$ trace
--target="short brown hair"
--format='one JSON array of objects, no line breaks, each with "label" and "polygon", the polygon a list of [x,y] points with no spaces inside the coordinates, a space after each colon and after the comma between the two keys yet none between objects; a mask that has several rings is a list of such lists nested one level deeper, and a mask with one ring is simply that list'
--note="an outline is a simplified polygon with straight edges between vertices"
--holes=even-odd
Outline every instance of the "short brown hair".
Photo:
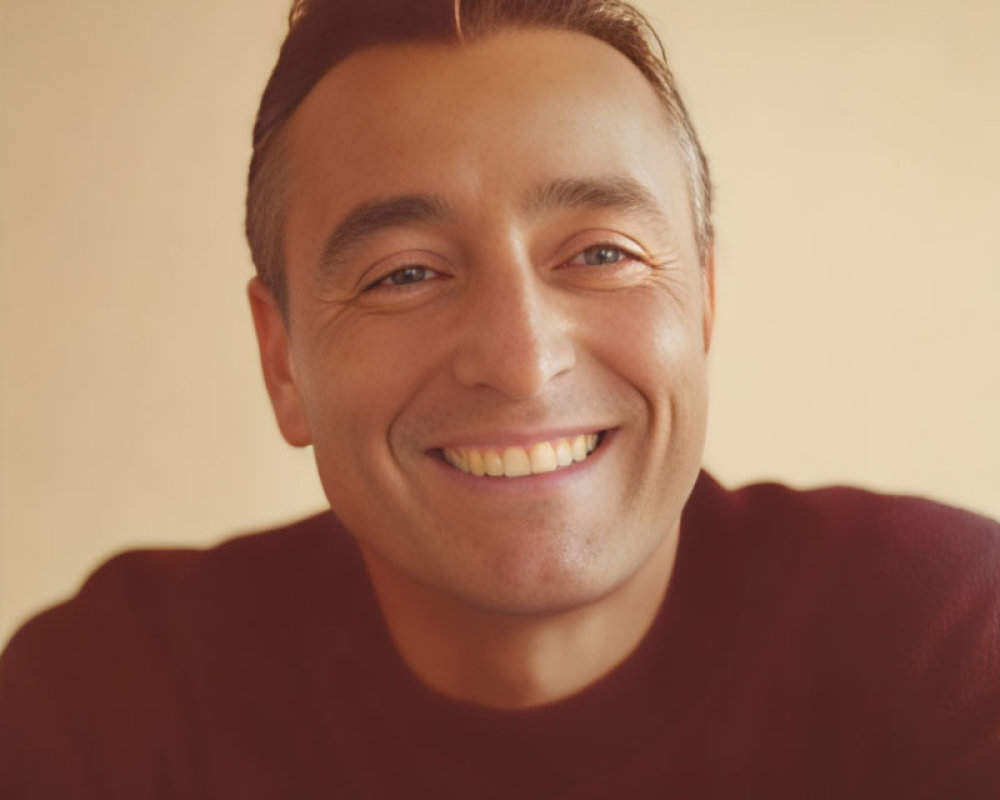
[{"label": "short brown hair", "polygon": [[253,152],[249,170],[245,228],[257,273],[287,320],[288,303],[283,254],[283,199],[285,159],[281,157],[281,134],[294,111],[327,72],[352,53],[374,45],[416,41],[471,42],[509,28],[551,28],[588,34],[614,47],[631,60],[653,86],[670,119],[686,166],[699,255],[704,266],[712,247],[711,188],[707,162],[668,65],[662,43],[643,13],[621,0],[295,0],[289,16],[289,30],[263,94],[253,133]]}]

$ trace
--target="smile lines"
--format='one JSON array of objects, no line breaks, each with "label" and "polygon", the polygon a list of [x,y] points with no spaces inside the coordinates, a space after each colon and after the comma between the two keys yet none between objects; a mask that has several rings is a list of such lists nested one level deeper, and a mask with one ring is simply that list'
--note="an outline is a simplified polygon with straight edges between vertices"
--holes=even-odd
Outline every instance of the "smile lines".
[{"label": "smile lines", "polygon": [[447,463],[465,473],[478,476],[515,478],[551,472],[585,460],[596,448],[600,440],[598,433],[591,433],[535,443],[528,448],[517,446],[509,446],[503,449],[462,447],[442,449],[442,456]]}]

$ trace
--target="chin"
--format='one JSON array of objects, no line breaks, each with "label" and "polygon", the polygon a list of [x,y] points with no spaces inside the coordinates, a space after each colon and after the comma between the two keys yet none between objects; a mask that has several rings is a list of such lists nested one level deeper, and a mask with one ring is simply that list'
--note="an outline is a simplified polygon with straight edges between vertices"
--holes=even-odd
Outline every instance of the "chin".
[{"label": "chin", "polygon": [[463,585],[456,590],[471,604],[483,610],[501,614],[525,616],[550,616],[563,614],[592,605],[614,593],[640,572],[647,558],[640,557],[626,558],[624,554],[580,554],[566,558],[567,551],[581,548],[562,548],[560,552],[550,553],[542,559],[537,552],[528,557],[509,554],[493,562],[489,570],[480,572],[480,579],[473,585],[466,580],[475,572],[464,573]]}]

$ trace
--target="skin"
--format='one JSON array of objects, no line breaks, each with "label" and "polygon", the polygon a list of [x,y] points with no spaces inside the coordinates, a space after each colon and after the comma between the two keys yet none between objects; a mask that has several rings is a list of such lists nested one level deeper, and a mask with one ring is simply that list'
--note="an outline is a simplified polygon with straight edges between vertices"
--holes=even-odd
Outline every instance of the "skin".
[{"label": "skin", "polygon": [[[287,155],[290,174],[285,239],[290,316],[287,328],[266,289],[255,279],[249,289],[265,377],[281,431],[292,445],[314,445],[319,474],[332,507],[358,541],[391,634],[408,664],[429,686],[452,697],[499,708],[532,706],[569,696],[611,670],[633,650],[652,622],[670,580],[682,509],[700,468],[706,417],[706,362],[712,319],[712,267],[698,262],[684,169],[662,107],[642,75],[623,55],[600,41],[573,32],[509,31],[467,46],[414,44],[378,47],[351,56],[324,77],[289,122]],[[556,436],[605,431],[592,457],[563,471],[514,479],[478,478],[460,472],[441,459],[442,447],[526,445]],[[345,228],[363,210],[400,196],[390,215]]]}]

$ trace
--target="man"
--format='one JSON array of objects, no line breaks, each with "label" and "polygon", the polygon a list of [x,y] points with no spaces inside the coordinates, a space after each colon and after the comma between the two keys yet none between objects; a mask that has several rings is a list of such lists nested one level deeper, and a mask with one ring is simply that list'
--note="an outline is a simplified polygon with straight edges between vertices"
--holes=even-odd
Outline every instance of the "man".
[{"label": "man", "polygon": [[248,234],[259,274],[248,287],[264,374],[281,432],[292,445],[312,445],[333,512],[210,550],[128,553],[99,569],[75,599],[28,623],[0,662],[0,792],[1,796],[448,797],[995,797],[1000,790],[1000,533],[996,523],[927,502],[839,489],[800,494],[772,484],[729,493],[699,471],[706,416],[706,366],[713,316],[712,232],[707,168],[686,113],[642,17],[618,2],[325,2],[297,3],[292,27],[262,100],[248,195]]}]

